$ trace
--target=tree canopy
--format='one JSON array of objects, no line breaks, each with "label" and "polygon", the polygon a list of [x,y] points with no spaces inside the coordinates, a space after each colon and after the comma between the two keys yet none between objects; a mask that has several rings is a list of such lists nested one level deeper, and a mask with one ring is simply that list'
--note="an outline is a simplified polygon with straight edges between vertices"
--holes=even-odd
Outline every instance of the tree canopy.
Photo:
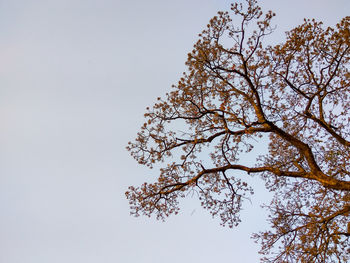
[{"label": "tree canopy", "polygon": [[[245,171],[247,178],[257,174],[265,181],[267,190],[274,192],[274,197],[267,207],[271,229],[253,235],[254,240],[261,243],[262,262],[348,262],[350,258],[350,55],[350,17],[345,17],[334,27],[324,27],[321,21],[307,20],[287,33],[285,42],[272,46],[263,43],[274,29],[271,25],[274,12],[263,13],[255,0],[247,0],[245,4],[232,4],[230,12],[219,12],[200,35],[186,62],[188,69],[180,80],[164,98],[160,98],[145,114],[146,121],[134,142],[130,142],[127,148],[139,163],[152,167],[159,162],[162,166],[157,182],[145,183],[139,187],[130,187],[126,193],[133,215],[154,215],[161,219],[179,211],[178,201],[189,192],[197,193],[203,207],[211,212],[213,216],[219,216],[223,225],[236,226],[241,220],[239,214],[243,203],[254,191],[242,176],[237,176],[237,171]],[[249,167],[243,157],[264,141],[268,141],[268,149],[256,159],[255,165]]]}]

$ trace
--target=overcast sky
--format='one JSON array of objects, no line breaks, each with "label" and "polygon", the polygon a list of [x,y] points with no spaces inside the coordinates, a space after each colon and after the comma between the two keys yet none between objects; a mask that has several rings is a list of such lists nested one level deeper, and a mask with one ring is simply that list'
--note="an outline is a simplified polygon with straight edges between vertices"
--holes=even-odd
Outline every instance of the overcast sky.
[{"label": "overcast sky", "polygon": [[[228,10],[230,1],[224,0],[34,0],[0,0],[0,252],[0,263],[120,263],[226,262],[251,263],[258,262],[258,248],[250,238],[251,233],[266,228],[265,215],[259,206],[268,196],[259,184],[252,204],[248,204],[242,214],[243,223],[237,229],[222,228],[218,221],[202,210],[195,198],[186,200],[180,215],[171,217],[164,223],[148,218],[132,218],[124,194],[129,185],[139,185],[158,173],[138,165],[125,150],[128,141],[133,139],[142,123],[143,110],[155,102],[155,98],[165,94],[185,69],[184,62],[198,35],[218,10]],[[264,9],[273,9],[277,14],[275,21],[278,27],[272,39],[279,41],[283,40],[283,32],[301,23],[304,16],[324,21],[326,25],[333,25],[350,12],[350,0],[297,0],[293,1],[267,0],[261,2]]]}]

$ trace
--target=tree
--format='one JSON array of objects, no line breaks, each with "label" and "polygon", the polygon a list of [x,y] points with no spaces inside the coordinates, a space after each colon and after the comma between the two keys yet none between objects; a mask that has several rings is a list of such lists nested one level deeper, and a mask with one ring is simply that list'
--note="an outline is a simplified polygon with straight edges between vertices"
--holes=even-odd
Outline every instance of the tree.
[{"label": "tree", "polygon": [[[257,174],[265,180],[267,189],[274,192],[274,198],[266,207],[270,213],[269,219],[271,230],[254,234],[252,238],[261,243],[262,262],[348,262],[350,258],[350,234],[348,228],[350,209],[350,98],[350,17],[345,17],[333,28],[324,28],[321,22],[307,20],[287,33],[285,42],[274,46],[265,45],[263,40],[274,31],[270,24],[274,14],[270,11],[264,15],[256,0],[247,0],[245,5],[233,4],[231,9],[233,16],[226,12],[219,12],[200,35],[186,63],[188,70],[164,99],[158,98],[158,102],[151,108],[147,108],[146,121],[134,142],[130,142],[127,148],[139,163],[152,167],[157,163],[165,162],[156,183],[146,183],[139,187],[130,187],[126,195],[129,200],[133,215],[154,215],[161,219],[179,211],[178,200],[191,191],[197,193],[203,207],[220,218],[223,225],[234,226],[240,222],[239,213],[243,203],[253,191],[244,179],[236,175],[236,171],[245,171],[248,178]],[[247,166],[241,156],[249,153],[256,145],[268,140],[268,150],[258,158],[254,167]]]}]

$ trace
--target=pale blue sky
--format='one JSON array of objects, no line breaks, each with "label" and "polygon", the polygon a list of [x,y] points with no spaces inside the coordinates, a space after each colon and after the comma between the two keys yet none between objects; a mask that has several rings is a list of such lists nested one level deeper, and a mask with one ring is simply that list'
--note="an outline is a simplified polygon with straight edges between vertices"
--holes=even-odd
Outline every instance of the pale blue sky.
[{"label": "pale blue sky", "polygon": [[[171,217],[165,224],[152,219],[130,217],[124,193],[128,185],[138,185],[156,175],[157,171],[141,167],[125,151],[126,142],[133,139],[141,124],[145,106],[151,106],[157,96],[164,95],[185,69],[184,62],[198,35],[216,11],[228,9],[230,0],[152,0],[148,1],[134,0],[0,0],[0,242],[0,263],[108,263],[117,262],[128,263],[223,262],[258,263],[257,247],[250,238],[251,233],[266,227],[264,213],[259,208],[259,204],[266,199],[266,193],[259,187],[251,205],[247,205],[242,214],[243,223],[235,229],[223,228],[205,212],[194,198],[186,200],[180,215]],[[260,2],[265,9],[273,9],[278,15],[274,22],[279,26],[272,39],[279,41],[283,39],[283,32],[300,23],[304,17],[315,17],[332,26],[349,12],[350,4],[349,0],[295,1],[268,0]]]}]

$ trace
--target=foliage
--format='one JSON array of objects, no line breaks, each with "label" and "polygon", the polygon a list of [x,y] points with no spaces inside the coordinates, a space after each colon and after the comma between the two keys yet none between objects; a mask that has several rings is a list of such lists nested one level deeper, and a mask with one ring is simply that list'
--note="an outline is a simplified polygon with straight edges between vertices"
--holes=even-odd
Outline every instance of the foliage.
[{"label": "foliage", "polygon": [[[221,218],[222,224],[232,227],[240,222],[239,212],[243,202],[252,192],[252,187],[235,175],[235,171],[245,171],[248,177],[257,173],[265,180],[267,189],[276,193],[271,204],[266,206],[270,213],[271,230],[255,234],[254,238],[261,243],[264,262],[349,262],[350,233],[347,229],[350,212],[350,73],[349,69],[350,55],[350,17],[345,17],[333,28],[324,28],[321,22],[309,20],[287,33],[285,42],[275,46],[263,46],[263,39],[274,31],[270,24],[274,14],[270,11],[264,14],[255,0],[247,0],[246,5],[232,4],[232,16],[227,12],[220,12],[210,22],[207,29],[203,31],[188,58],[187,62],[188,70],[165,99],[158,98],[158,102],[145,113],[146,121],[134,142],[129,143],[128,149],[139,163],[151,167],[156,163],[166,162],[166,166],[160,169],[160,175],[157,182],[130,188],[126,195],[129,200],[133,215],[155,215],[161,219],[178,211],[178,199],[193,190],[198,193],[202,206]],[[254,167],[246,166],[241,158],[242,153],[248,153],[264,139],[268,138],[269,147],[267,153],[259,157]],[[178,161],[171,163],[170,158]]]}]

